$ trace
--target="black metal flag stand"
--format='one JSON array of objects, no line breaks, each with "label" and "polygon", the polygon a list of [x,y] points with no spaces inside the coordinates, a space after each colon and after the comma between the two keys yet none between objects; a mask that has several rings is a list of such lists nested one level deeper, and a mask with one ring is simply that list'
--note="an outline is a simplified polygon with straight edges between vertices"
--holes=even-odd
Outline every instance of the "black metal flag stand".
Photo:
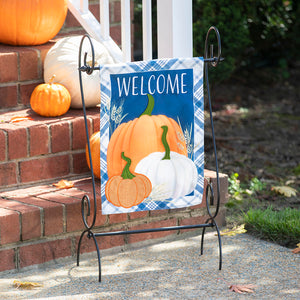
[{"label": "black metal flag stand", "polygon": [[[82,76],[82,72],[86,72],[88,75],[92,74],[94,70],[99,70],[100,66],[95,66],[95,60],[94,49],[91,38],[87,35],[83,35],[79,50],[79,77],[83,110],[89,158],[92,179],[93,193],[93,201],[94,213],[91,224],[88,226],[87,216],[90,216],[91,202],[88,195],[83,196],[81,204],[81,209],[83,221],[85,228],[80,237],[77,250],[77,265],[79,265],[80,253],[80,249],[83,236],[86,235],[89,239],[93,239],[97,251],[99,272],[99,283],[101,280],[101,262],[100,251],[96,237],[119,235],[136,234],[143,233],[187,229],[202,228],[202,232],[200,253],[203,254],[205,231],[207,227],[215,228],[218,236],[219,250],[219,271],[222,267],[222,250],[221,237],[219,229],[215,219],[219,212],[220,200],[220,187],[218,165],[216,146],[212,113],[212,108],[209,84],[208,75],[208,66],[217,67],[218,63],[223,60],[221,57],[221,41],[219,32],[216,27],[211,27],[207,33],[205,42],[204,63],[204,73],[210,117],[210,123],[211,127],[214,152],[217,184],[217,200],[214,204],[214,192],[211,183],[207,183],[206,192],[206,206],[209,217],[204,224],[178,226],[155,228],[150,229],[134,230],[107,232],[94,232],[93,229],[95,224],[97,213],[97,205],[95,181],[91,153],[85,103],[84,98]],[[83,42],[86,37],[89,41],[92,54],[92,65],[88,64],[86,60],[87,56],[84,52],[83,63],[82,65],[82,50]],[[218,48],[216,57],[213,52],[214,52],[213,45],[210,45],[210,53],[208,53],[208,42],[209,36],[212,31],[214,31],[217,41]],[[210,207],[215,204],[215,211],[213,214]]]}]

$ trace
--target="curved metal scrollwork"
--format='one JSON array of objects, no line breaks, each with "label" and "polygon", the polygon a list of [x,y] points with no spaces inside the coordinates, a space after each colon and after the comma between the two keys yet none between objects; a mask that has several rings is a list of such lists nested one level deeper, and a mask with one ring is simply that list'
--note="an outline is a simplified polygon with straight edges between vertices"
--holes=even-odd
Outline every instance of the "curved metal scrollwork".
[{"label": "curved metal scrollwork", "polygon": [[[97,208],[97,204],[95,183],[95,179],[93,169],[93,165],[91,153],[91,149],[90,145],[88,127],[86,114],[86,110],[84,96],[82,77],[82,72],[86,72],[90,76],[96,68],[95,65],[95,56],[93,44],[91,39],[89,35],[84,35],[81,40],[79,51],[79,58],[78,62],[79,70],[79,79],[81,90],[82,107],[83,109],[85,125],[86,135],[87,144],[89,157],[91,174],[92,178],[93,191],[94,209],[94,213],[91,225],[88,225],[87,218],[85,217],[90,216],[91,208],[91,203],[88,195],[84,195],[82,199],[81,205],[81,209],[83,221],[87,231],[88,230],[92,229],[94,225],[96,220]],[[82,62],[82,58],[83,44],[86,38],[89,41],[91,53],[91,65],[87,61],[87,57],[88,53],[86,51],[84,54],[83,65]]]},{"label": "curved metal scrollwork", "polygon": [[[210,62],[213,67],[216,67],[222,59],[221,56],[221,40],[219,32],[217,28],[213,26],[209,28],[209,29],[206,36],[205,45],[204,50],[205,48],[204,57],[205,60]],[[217,52],[217,56],[214,56],[214,48],[212,43],[210,46],[210,57],[208,57],[208,41],[210,34],[213,30],[214,31],[217,39],[218,48]]]},{"label": "curved metal scrollwork", "polygon": [[[216,144],[215,137],[213,120],[212,111],[212,105],[210,91],[209,83],[208,70],[208,65],[206,62],[205,67],[205,80],[207,91],[207,95],[209,108],[210,118],[210,122],[212,133],[213,147],[214,151],[215,163],[217,182],[217,196],[216,211],[213,217],[211,218],[215,218],[218,213],[220,204],[220,189],[219,172],[217,154]],[[221,57],[221,41],[219,32],[217,28],[213,26],[208,30],[205,42],[205,52],[204,50],[205,56],[203,58],[208,59],[207,54],[208,56],[208,39],[211,32],[214,31],[216,35],[218,44],[217,57],[213,57],[213,48],[211,45],[211,54],[210,52],[211,58],[210,56],[211,61],[210,62],[213,67],[216,67],[221,60],[223,60]],[[213,192],[213,189],[211,185],[210,188]]]},{"label": "curved metal scrollwork", "polygon": [[[82,73],[80,72],[85,72],[89,75],[91,75],[95,69],[97,69],[95,65],[95,54],[93,44],[90,36],[86,34],[82,37],[79,49],[79,59],[78,63],[80,74]],[[83,64],[81,63],[82,55],[83,44],[86,37],[89,41],[89,42],[91,49],[92,60],[91,65],[87,62],[87,57],[88,53],[86,51],[84,54]]]},{"label": "curved metal scrollwork", "polygon": [[[81,208],[82,218],[84,225],[86,229],[82,233],[79,240],[78,244],[77,255],[77,265],[79,265],[80,248],[83,236],[87,234],[88,239],[93,238],[97,250],[99,266],[100,269],[100,254],[98,245],[93,232],[91,231],[95,224],[97,213],[97,203],[95,182],[95,178],[93,168],[93,164],[90,145],[88,127],[84,94],[83,84],[82,77],[82,72],[86,72],[90,76],[96,68],[95,63],[95,57],[93,44],[90,36],[86,34],[82,37],[79,49],[79,54],[78,63],[80,90],[81,92],[82,106],[84,117],[86,136],[87,145],[90,164],[90,169],[92,178],[93,194],[94,211],[91,223],[89,226],[87,218],[91,215],[91,203],[90,199],[88,195],[84,195],[81,202]],[[83,64],[82,59],[83,43],[86,38],[89,42],[91,51],[91,58],[92,56],[91,64],[87,62],[87,52],[84,53]]]}]

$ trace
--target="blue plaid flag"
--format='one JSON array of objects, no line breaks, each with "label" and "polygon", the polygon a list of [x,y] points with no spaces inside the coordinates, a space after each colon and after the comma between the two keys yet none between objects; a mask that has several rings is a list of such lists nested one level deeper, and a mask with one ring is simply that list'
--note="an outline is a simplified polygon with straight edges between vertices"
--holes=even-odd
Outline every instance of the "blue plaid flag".
[{"label": "blue plaid flag", "polygon": [[200,204],[202,200],[204,177],[204,139],[203,58],[185,58],[181,59],[162,59],[100,66],[101,107],[100,112],[100,154],[102,214],[124,213],[137,211],[179,208]]}]

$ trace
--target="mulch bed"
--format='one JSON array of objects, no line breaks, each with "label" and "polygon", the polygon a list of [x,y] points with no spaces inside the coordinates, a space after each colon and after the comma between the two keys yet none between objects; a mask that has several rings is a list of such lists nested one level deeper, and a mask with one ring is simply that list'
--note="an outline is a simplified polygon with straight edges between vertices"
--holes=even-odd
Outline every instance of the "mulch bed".
[{"label": "mulch bed", "polygon": [[[289,69],[290,78],[283,80],[278,73],[272,73],[268,70],[260,70],[247,74],[239,74],[227,82],[213,87],[212,97],[214,116],[214,123],[217,147],[219,167],[220,171],[227,174],[238,173],[240,180],[244,182],[256,177],[270,185],[288,185],[299,190],[300,176],[300,169],[299,165],[300,157],[300,140],[299,135],[300,107],[299,103],[300,95],[300,87],[299,83],[300,67]],[[298,196],[289,198],[269,193],[261,196],[262,200],[274,206],[300,208],[300,200]],[[214,169],[214,160],[210,127],[207,113],[205,135],[205,158],[206,168]]]}]

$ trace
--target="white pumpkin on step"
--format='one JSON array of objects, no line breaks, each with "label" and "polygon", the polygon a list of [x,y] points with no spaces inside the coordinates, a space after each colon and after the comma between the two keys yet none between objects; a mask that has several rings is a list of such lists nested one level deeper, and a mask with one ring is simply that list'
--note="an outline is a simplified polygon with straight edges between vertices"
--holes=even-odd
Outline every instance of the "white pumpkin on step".
[{"label": "white pumpkin on step", "polygon": [[[76,108],[82,108],[82,103],[80,89],[78,69],[78,62],[79,48],[82,36],[73,36],[60,39],[47,53],[44,63],[44,81],[47,82],[55,74],[55,82],[64,85],[69,91],[71,95],[71,107]],[[86,107],[93,107],[100,103],[100,86],[99,71],[95,70],[91,75],[89,75],[82,71],[82,77],[84,92],[85,103]],[[114,60],[104,45],[93,39],[92,38],[95,54],[95,65],[104,64],[113,64]],[[90,44],[87,38],[83,42],[82,55],[86,52],[88,53],[87,58],[87,62],[92,60]],[[83,62],[83,56],[82,58],[82,64]]]}]

